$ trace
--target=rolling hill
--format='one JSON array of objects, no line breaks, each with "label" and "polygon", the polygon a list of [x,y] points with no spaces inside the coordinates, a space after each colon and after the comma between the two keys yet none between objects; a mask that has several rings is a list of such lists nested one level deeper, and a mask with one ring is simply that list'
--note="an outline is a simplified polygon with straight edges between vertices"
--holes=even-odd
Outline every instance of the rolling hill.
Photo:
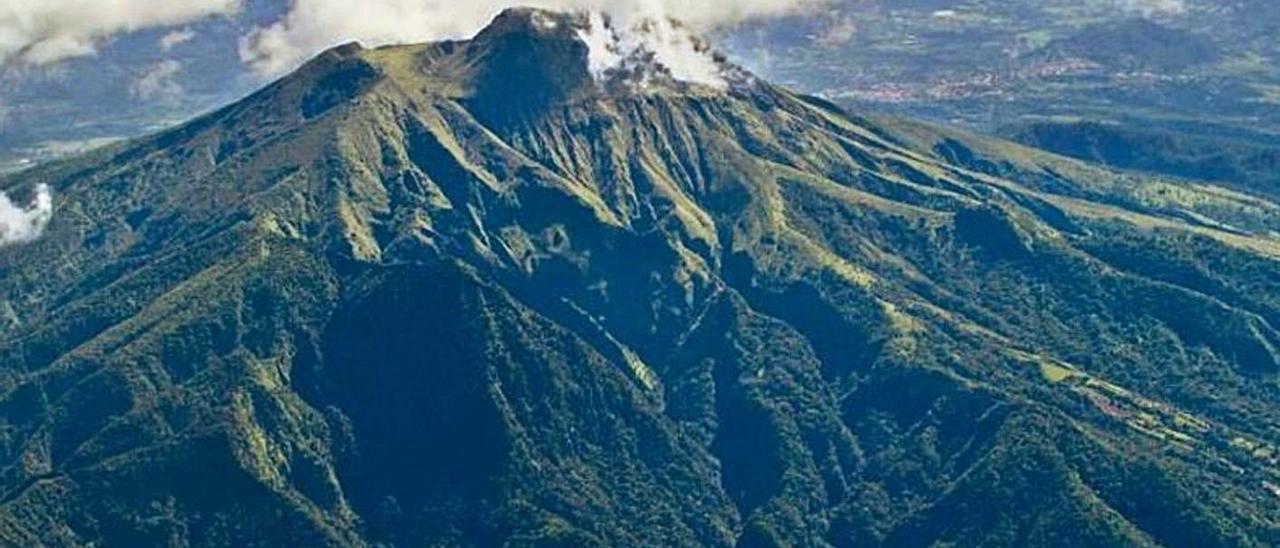
[{"label": "rolling hill", "polygon": [[1124,169],[1145,171],[1185,178],[1220,182],[1242,190],[1275,197],[1280,190],[1280,139],[1249,133],[1235,135],[1229,128],[1213,127],[1197,127],[1174,129],[1139,127],[1124,124],[1083,121],[1042,121],[1009,127],[1002,132],[1010,139],[1025,145],[1084,160]]}]

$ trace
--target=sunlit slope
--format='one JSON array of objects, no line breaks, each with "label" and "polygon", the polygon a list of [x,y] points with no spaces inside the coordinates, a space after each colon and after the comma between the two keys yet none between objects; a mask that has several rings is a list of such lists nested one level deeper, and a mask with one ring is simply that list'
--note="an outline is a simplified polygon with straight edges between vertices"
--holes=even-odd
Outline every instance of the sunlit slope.
[{"label": "sunlit slope", "polygon": [[737,80],[725,91],[659,80],[647,87],[598,84],[586,70],[585,47],[567,27],[537,24],[531,12],[510,12],[473,41],[373,50],[339,47],[253,97],[173,131],[5,179],[6,191],[47,181],[57,192],[55,221],[43,241],[0,250],[0,538],[4,543],[70,545],[232,544],[655,545],[1267,545],[1277,542],[1276,376],[1280,369],[1280,205],[1223,189],[1117,173],[1012,145],[904,121],[863,119],[759,81]]}]

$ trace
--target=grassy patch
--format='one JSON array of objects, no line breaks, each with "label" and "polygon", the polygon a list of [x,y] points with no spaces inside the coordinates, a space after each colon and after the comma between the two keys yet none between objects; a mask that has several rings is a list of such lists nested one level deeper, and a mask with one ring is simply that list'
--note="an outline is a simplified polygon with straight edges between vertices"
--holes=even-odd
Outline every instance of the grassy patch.
[{"label": "grassy patch", "polygon": [[1041,373],[1045,380],[1051,383],[1059,383],[1069,379],[1077,375],[1075,371],[1071,369],[1054,363],[1049,361],[1041,361],[1039,364]]}]

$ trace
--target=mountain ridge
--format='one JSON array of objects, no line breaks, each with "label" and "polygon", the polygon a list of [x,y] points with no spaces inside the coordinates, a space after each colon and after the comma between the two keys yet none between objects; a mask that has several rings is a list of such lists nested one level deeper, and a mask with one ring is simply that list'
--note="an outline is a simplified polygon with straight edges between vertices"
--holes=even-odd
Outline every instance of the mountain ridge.
[{"label": "mountain ridge", "polygon": [[982,137],[902,120],[859,118],[763,82],[721,90],[682,85],[534,94],[486,87],[486,64],[531,68],[535,84],[566,51],[582,71],[569,76],[572,91],[588,76],[585,43],[516,24],[523,47],[494,51],[484,39],[368,50],[340,46],[247,99],[177,129],[0,180],[0,187],[49,183],[57,210],[45,239],[0,254],[0,540],[20,544],[366,545],[427,543],[446,545],[910,545],[949,542],[1000,545],[1265,545],[1276,540],[1280,502],[1264,485],[1276,481],[1274,404],[1280,344],[1279,206],[1264,198],[1199,184],[1120,173]]}]

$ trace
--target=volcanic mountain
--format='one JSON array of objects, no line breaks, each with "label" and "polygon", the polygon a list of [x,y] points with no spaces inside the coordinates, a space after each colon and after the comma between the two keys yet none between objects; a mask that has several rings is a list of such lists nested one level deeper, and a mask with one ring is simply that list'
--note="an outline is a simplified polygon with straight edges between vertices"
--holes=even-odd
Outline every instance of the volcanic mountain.
[{"label": "volcanic mountain", "polygon": [[55,191],[53,221],[40,241],[0,249],[0,544],[68,546],[667,545],[820,546],[1258,546],[1280,544],[1280,330],[1280,204],[1236,190],[1117,172],[999,141],[903,120],[861,117],[724,67],[724,87],[679,81],[653,58],[607,74],[592,70],[581,17],[513,9],[471,40],[373,49],[339,46],[247,99],[175,129],[0,179],[0,190],[21,199],[42,183]]}]

